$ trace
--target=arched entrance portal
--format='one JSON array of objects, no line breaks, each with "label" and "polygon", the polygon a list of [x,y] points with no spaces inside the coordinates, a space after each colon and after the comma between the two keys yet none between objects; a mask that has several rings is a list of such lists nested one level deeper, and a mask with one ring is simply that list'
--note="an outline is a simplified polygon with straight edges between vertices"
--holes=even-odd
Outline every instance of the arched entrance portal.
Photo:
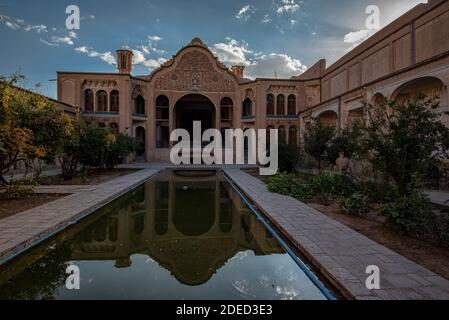
[{"label": "arched entrance portal", "polygon": [[208,129],[216,128],[216,111],[213,102],[205,96],[198,94],[189,94],[180,99],[176,104],[174,113],[175,115],[175,129],[186,129],[192,137],[193,133],[193,123],[196,121],[201,121],[202,133]]}]

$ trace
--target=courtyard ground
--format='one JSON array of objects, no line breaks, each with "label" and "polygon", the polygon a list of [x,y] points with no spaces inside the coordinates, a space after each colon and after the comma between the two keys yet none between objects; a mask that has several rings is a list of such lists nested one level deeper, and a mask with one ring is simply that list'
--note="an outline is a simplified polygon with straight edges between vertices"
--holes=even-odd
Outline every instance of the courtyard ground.
[{"label": "courtyard ground", "polygon": [[24,198],[11,200],[0,200],[0,220],[13,215],[45,204],[59,199],[65,196],[60,194],[33,194],[35,195],[28,196]]},{"label": "courtyard ground", "polygon": [[[422,246],[413,239],[396,238],[388,233],[381,238],[375,238],[381,234],[381,226],[367,222],[352,220],[326,212],[325,208],[315,209],[295,199],[268,192],[266,185],[256,178],[235,167],[219,167],[189,166],[185,168],[176,167],[176,169],[223,169],[228,176],[305,256],[348,298],[365,299],[449,299],[449,281],[439,275],[446,276],[448,265],[438,258],[448,260],[448,253],[429,247]],[[96,185],[84,185],[42,186],[37,188],[37,193],[46,194],[62,192],[70,195],[6,218],[0,220],[0,263],[18,254],[39,243],[47,236],[63,229],[144,182],[162,170],[174,168],[169,164],[165,163],[128,164],[120,168],[130,170],[141,169],[125,176],[121,176]],[[381,282],[382,290],[370,291],[365,287],[366,273],[365,268],[373,263],[381,268]]]},{"label": "courtyard ground", "polygon": [[423,266],[449,280],[449,248],[445,246],[440,246],[436,243],[417,239],[397,232],[387,228],[381,222],[351,215],[347,214],[336,206],[326,206],[313,203],[309,203],[308,205],[329,217],[338,221],[356,231],[381,244]]}]

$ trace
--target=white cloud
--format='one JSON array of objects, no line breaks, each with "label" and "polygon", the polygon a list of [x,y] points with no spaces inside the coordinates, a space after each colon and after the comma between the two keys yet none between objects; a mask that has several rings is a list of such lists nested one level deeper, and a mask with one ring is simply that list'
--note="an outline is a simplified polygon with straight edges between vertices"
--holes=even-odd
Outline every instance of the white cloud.
[{"label": "white cloud", "polygon": [[265,24],[270,23],[272,21],[269,14],[265,14],[261,22]]},{"label": "white cloud", "polygon": [[28,26],[24,27],[24,30],[28,32],[31,31],[35,31],[40,34],[41,33],[48,33],[47,26],[43,25],[26,25]]},{"label": "white cloud", "polygon": [[51,39],[51,43],[55,44],[56,45],[62,44],[67,45],[74,45],[74,39],[77,39],[78,37],[76,33],[72,31],[67,34],[69,35],[63,36],[52,36]]},{"label": "white cloud", "polygon": [[39,39],[40,41],[41,42],[49,46],[53,46],[52,47],[56,46],[56,44],[54,44],[45,40],[41,38]]},{"label": "white cloud", "polygon": [[225,64],[230,65],[244,64],[247,63],[246,54],[253,53],[247,49],[247,44],[244,42],[241,43],[233,39],[227,38],[228,42],[224,43],[216,43],[210,48],[213,53],[217,56],[219,60]]},{"label": "white cloud", "polygon": [[236,65],[242,65],[246,67],[245,73],[247,78],[268,77],[272,78],[276,73],[279,78],[289,78],[293,76],[297,76],[304,72],[307,68],[300,60],[291,57],[285,54],[275,53],[266,54],[259,52],[255,53],[248,48],[248,44],[243,41],[238,41],[234,39],[227,38],[225,42],[215,44],[210,47],[211,51],[216,55],[219,60],[229,67]]},{"label": "white cloud", "polygon": [[75,51],[82,53],[86,53],[87,54],[89,53],[89,49],[87,47],[83,46],[84,47],[79,47],[75,48]]},{"label": "white cloud", "polygon": [[293,76],[297,76],[301,74],[307,70],[307,67],[299,60],[291,57],[285,54],[273,53],[269,53],[271,54],[266,54],[256,57],[246,69],[246,72],[249,78],[264,77],[273,78],[275,75],[279,78],[289,78]]},{"label": "white cloud", "polygon": [[96,51],[91,48],[90,48],[83,46],[82,47],[78,47],[74,49],[76,52],[83,53],[88,55],[88,57],[97,57],[106,62],[107,64],[114,65],[116,64],[116,59],[113,54],[109,51],[101,53]]},{"label": "white cloud", "polygon": [[149,51],[145,52],[138,49],[134,49],[132,50],[133,54],[133,65],[142,65],[150,69],[158,68],[161,65],[167,61],[165,58],[160,58],[156,59],[148,57],[147,56],[149,53]]},{"label": "white cloud", "polygon": [[[282,0],[280,4],[278,5],[277,9],[277,13],[279,14],[290,13],[294,13],[299,10],[300,6],[299,4],[294,1],[296,0]],[[299,2],[302,3],[302,2],[303,1]]]},{"label": "white cloud", "polygon": [[156,59],[148,59],[143,63],[145,67],[147,67],[151,69],[154,69],[159,67],[163,64],[168,61],[167,59],[163,58],[160,58]]},{"label": "white cloud", "polygon": [[158,36],[154,35],[152,36],[148,36],[148,38],[149,40],[157,42],[162,40],[164,39]]},{"label": "white cloud", "polygon": [[6,24],[6,26],[14,30],[20,29],[20,26],[16,23],[9,21],[7,21]]},{"label": "white cloud", "polygon": [[238,12],[235,17],[238,19],[245,21],[247,21],[255,11],[255,8],[251,5],[248,4],[248,5],[243,6]]},{"label": "white cloud", "polygon": [[40,34],[41,33],[46,33],[48,32],[47,27],[46,25],[40,24],[35,25],[29,24],[23,19],[12,19],[11,17],[3,15],[0,15],[0,21],[4,21],[5,25],[10,28],[14,30],[22,30],[27,32],[34,31]]},{"label": "white cloud", "polygon": [[376,32],[373,30],[361,29],[363,30],[360,30],[352,32],[349,33],[344,36],[344,42],[347,43],[353,44],[356,43],[360,43],[364,41],[374,34]]}]

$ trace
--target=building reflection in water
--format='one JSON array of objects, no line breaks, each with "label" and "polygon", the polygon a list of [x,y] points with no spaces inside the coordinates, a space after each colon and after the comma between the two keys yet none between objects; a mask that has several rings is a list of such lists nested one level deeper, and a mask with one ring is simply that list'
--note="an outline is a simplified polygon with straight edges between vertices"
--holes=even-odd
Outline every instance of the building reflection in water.
[{"label": "building reflection in water", "polygon": [[230,259],[240,252],[251,250],[257,255],[267,255],[275,253],[285,253],[275,240],[248,210],[241,198],[229,184],[224,181],[221,173],[209,172],[190,172],[175,171],[167,172],[155,180],[136,190],[130,202],[102,218],[78,234],[74,242],[71,259],[76,261],[95,260],[114,260],[116,268],[127,268],[131,266],[131,256],[135,254],[145,254],[170,271],[181,283],[192,286],[205,283]]}]

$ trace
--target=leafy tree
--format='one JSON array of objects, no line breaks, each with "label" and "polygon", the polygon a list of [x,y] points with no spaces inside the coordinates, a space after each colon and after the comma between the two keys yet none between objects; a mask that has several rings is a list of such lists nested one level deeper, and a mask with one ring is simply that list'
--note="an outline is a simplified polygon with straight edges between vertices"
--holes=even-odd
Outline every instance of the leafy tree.
[{"label": "leafy tree", "polygon": [[108,129],[100,127],[94,122],[87,122],[81,119],[75,119],[73,122],[73,129],[65,136],[63,147],[60,154],[59,159],[61,165],[62,175],[65,180],[70,180],[74,175],[78,167],[81,166],[86,170],[90,168],[112,169],[125,160],[128,155],[136,151],[138,147],[137,140],[122,134],[115,135]]},{"label": "leafy tree", "polygon": [[35,160],[39,160],[49,163],[53,162],[62,142],[63,133],[67,130],[70,121],[68,117],[43,96],[16,87],[17,83],[24,78],[20,75],[14,75],[8,79],[0,75],[0,182],[5,183],[4,175],[9,172],[10,168],[17,163],[22,161],[29,167]]},{"label": "leafy tree", "polygon": [[126,157],[132,153],[137,151],[140,147],[140,143],[135,139],[126,135],[122,134],[115,135],[115,143],[110,144],[104,154],[104,166],[108,169],[112,169],[125,161]]},{"label": "leafy tree", "polygon": [[307,129],[305,133],[304,144],[304,148],[305,152],[315,159],[318,164],[318,169],[322,172],[325,164],[329,161],[328,159],[327,152],[331,141],[334,136],[335,132],[335,128],[330,126],[326,126],[319,121],[313,121]]},{"label": "leafy tree", "polygon": [[438,165],[444,158],[448,159],[449,143],[449,130],[440,120],[440,116],[435,110],[440,103],[434,98],[428,98],[423,95],[418,95],[414,99],[404,102],[387,101],[376,107],[368,106],[369,118],[365,132],[364,145],[370,155],[369,159],[373,167],[392,180],[395,184],[401,196],[407,195],[414,190],[415,183],[417,178],[422,178],[430,166]]},{"label": "leafy tree", "polygon": [[346,157],[350,158],[354,158],[362,155],[363,151],[362,139],[363,135],[363,127],[360,123],[356,123],[343,129],[339,130],[329,142],[326,152],[327,152],[327,159],[329,163],[334,164],[338,158],[340,152],[344,152]]}]

